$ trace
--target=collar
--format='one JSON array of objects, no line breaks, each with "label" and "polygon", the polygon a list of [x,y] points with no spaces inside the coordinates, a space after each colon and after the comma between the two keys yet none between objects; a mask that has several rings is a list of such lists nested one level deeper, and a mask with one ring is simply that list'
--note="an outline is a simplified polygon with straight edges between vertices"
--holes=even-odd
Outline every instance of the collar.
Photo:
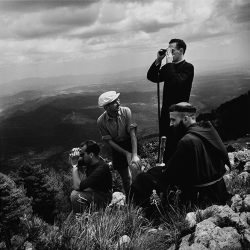
[{"label": "collar", "polygon": [[180,60],[182,61],[174,62],[174,64],[178,64],[186,60],[184,59]]},{"label": "collar", "polygon": [[[112,120],[117,118],[116,117],[112,117],[108,115],[107,111],[106,110],[106,115],[108,120]],[[121,114],[121,108],[119,108],[118,115],[119,117]]]}]

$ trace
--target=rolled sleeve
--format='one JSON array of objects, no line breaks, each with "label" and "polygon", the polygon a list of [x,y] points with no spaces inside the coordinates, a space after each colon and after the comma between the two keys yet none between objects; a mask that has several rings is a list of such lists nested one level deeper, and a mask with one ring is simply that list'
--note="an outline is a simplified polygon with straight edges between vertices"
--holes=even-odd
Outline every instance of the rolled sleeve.
[{"label": "rolled sleeve", "polygon": [[126,108],[126,112],[127,124],[127,130],[129,134],[130,130],[134,128],[135,129],[137,128],[137,124],[134,119],[132,115],[132,113],[130,109],[128,108]]},{"label": "rolled sleeve", "polygon": [[108,140],[112,139],[112,138],[108,131],[103,124],[103,122],[100,117],[99,117],[97,121],[97,126],[101,136],[102,140]]}]

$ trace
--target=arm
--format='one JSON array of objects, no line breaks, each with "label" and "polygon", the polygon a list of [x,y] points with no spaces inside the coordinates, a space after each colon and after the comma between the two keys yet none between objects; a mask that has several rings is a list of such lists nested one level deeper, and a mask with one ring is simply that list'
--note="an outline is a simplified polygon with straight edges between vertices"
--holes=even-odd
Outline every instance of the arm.
[{"label": "arm", "polygon": [[159,72],[161,64],[161,63],[157,65],[156,66],[156,61],[154,61],[152,65],[150,67],[147,73],[147,79],[155,83],[159,82]]},{"label": "arm", "polygon": [[131,162],[137,164],[135,165],[140,165],[140,159],[137,154],[137,140],[135,128],[133,128],[131,129],[130,130],[131,143],[132,147],[132,157]]},{"label": "arm", "polygon": [[159,81],[166,81],[168,85],[179,85],[181,86],[183,82],[186,82],[190,77],[190,79],[193,78],[194,74],[194,68],[192,64],[188,64],[184,65],[180,73],[176,71],[173,63],[167,63],[167,64],[163,66],[160,70],[159,75]]},{"label": "arm", "polygon": [[72,170],[73,186],[74,190],[79,190],[80,186],[81,179],[80,178],[79,171],[77,167],[73,167]]},{"label": "arm", "polygon": [[77,164],[78,166],[79,154],[79,149],[75,148],[73,148],[69,156],[69,162],[72,166],[72,172],[73,186],[74,190],[79,190],[81,180],[81,176],[78,169]]},{"label": "arm", "polygon": [[128,108],[126,108],[126,112],[127,126],[127,130],[130,135],[131,144],[132,148],[131,163],[135,163],[139,168],[140,166],[140,159],[137,154],[137,140],[136,133],[137,125],[132,116],[132,113],[130,109]]},{"label": "arm", "polygon": [[105,170],[105,165],[101,166],[100,166],[92,172],[90,176],[89,176],[85,179],[80,182],[80,190],[83,190],[87,188],[91,188],[95,189],[96,185],[97,187],[99,183],[100,185],[100,182],[103,182],[103,179],[107,170],[106,168]]},{"label": "arm", "polygon": [[165,56],[164,54],[162,55],[159,54],[159,52],[158,51],[157,56],[156,60],[153,63],[149,69],[147,73],[147,79],[151,81],[156,83],[160,82],[159,76],[159,72],[161,65],[161,63],[163,59]]}]

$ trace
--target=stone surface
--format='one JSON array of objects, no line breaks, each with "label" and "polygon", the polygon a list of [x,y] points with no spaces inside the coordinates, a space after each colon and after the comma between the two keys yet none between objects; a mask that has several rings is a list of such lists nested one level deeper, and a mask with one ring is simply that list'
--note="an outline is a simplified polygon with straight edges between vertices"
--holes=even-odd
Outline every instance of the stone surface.
[{"label": "stone surface", "polygon": [[245,171],[249,173],[250,171],[250,161],[246,162],[246,164],[244,166],[244,171]]},{"label": "stone surface", "polygon": [[235,158],[234,153],[228,153],[228,155],[230,162],[231,166],[234,166],[235,162]]},{"label": "stone surface", "polygon": [[249,212],[250,212],[250,194],[246,195],[246,196],[243,201],[243,207],[244,211]]},{"label": "stone surface", "polygon": [[124,235],[120,237],[116,246],[116,248],[117,250],[120,249],[124,249],[128,248],[129,245],[131,241],[130,237],[128,235]]},{"label": "stone surface", "polygon": [[191,234],[188,235],[182,238],[182,240],[179,247],[179,250],[207,250],[210,249],[201,244],[197,243],[192,244],[192,242],[190,242],[192,237]]},{"label": "stone surface", "polygon": [[245,183],[250,180],[250,174],[248,172],[244,171],[242,172],[238,175],[241,180]]},{"label": "stone surface", "polygon": [[231,207],[234,211],[238,212],[242,209],[243,201],[240,195],[237,194],[235,195],[231,198],[231,203],[232,201]]},{"label": "stone surface", "polygon": [[124,206],[126,201],[126,196],[121,192],[114,192],[112,195],[112,200],[110,204],[108,205],[111,206]]},{"label": "stone surface", "polygon": [[196,212],[191,212],[187,214],[185,219],[187,222],[190,228],[191,227],[192,227],[196,225],[197,224],[196,219]]},{"label": "stone surface", "polygon": [[243,233],[243,245],[244,249],[250,249],[250,229],[245,229]]},{"label": "stone surface", "polygon": [[241,237],[238,233],[236,229],[231,227],[227,227],[221,228],[217,226],[212,222],[207,219],[197,224],[197,227],[195,233],[194,239],[194,243],[202,244],[210,249],[225,249],[229,250],[234,249],[232,250],[242,249],[241,243],[240,241]]}]

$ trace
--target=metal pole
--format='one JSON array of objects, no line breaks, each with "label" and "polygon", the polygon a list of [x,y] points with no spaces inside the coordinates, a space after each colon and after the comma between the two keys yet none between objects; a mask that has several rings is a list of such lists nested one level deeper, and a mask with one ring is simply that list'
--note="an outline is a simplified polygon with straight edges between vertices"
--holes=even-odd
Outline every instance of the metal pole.
[{"label": "metal pole", "polygon": [[160,144],[161,140],[160,133],[160,84],[158,80],[157,85],[157,93],[158,109],[158,161],[157,159],[158,163],[160,159]]}]

